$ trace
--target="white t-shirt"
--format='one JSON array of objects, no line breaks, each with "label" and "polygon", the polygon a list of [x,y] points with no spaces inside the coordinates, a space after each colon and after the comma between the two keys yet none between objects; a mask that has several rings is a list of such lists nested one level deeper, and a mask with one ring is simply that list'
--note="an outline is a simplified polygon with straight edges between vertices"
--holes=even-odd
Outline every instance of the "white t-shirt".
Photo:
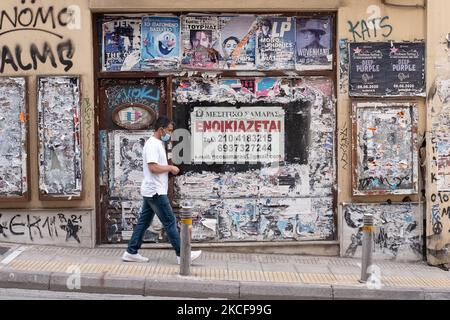
[{"label": "white t-shirt", "polygon": [[143,167],[144,179],[141,185],[141,195],[147,197],[151,197],[158,193],[158,195],[167,195],[168,187],[168,172],[160,173],[153,173],[149,171],[148,164],[151,163],[156,163],[160,165],[168,165],[167,160],[164,142],[152,136],[146,142],[143,149]]}]

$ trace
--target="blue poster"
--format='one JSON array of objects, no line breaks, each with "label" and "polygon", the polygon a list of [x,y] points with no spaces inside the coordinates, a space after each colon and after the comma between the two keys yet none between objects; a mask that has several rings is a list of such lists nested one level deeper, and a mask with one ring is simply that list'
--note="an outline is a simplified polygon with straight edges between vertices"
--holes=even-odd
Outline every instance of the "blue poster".
[{"label": "blue poster", "polygon": [[142,17],[142,27],[141,36],[142,40],[141,55],[141,63],[143,69],[161,70],[174,69],[178,68],[180,60],[180,19],[177,17],[151,16]]}]

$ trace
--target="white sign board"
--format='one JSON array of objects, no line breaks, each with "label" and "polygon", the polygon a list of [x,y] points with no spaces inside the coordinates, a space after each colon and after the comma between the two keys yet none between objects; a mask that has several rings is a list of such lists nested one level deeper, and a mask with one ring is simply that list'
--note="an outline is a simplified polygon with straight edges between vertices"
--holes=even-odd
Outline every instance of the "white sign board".
[{"label": "white sign board", "polygon": [[192,159],[194,163],[218,163],[275,162],[284,160],[285,126],[284,122],[285,112],[282,107],[268,107],[195,107],[191,115],[192,149]]}]

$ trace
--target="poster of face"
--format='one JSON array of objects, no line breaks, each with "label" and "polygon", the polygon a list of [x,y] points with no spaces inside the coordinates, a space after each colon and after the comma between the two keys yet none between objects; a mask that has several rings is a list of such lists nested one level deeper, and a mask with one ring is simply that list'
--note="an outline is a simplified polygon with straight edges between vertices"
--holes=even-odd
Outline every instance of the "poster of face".
[{"label": "poster of face", "polygon": [[230,70],[247,70],[256,69],[255,60],[256,39],[255,36],[258,25],[257,24],[256,16],[250,15],[240,15],[238,16],[219,17],[220,35],[220,65],[221,69]]},{"label": "poster of face", "polygon": [[294,69],[295,65],[295,19],[291,17],[276,17],[258,16],[258,23],[259,27],[256,35],[257,43],[256,58],[257,68],[261,70],[273,70],[277,69],[286,70]]},{"label": "poster of face", "polygon": [[218,35],[219,24],[217,16],[186,16],[182,18],[183,20],[183,32],[182,30],[183,43],[182,65],[186,68],[205,69],[217,69],[219,66],[219,53],[217,49],[219,36]]},{"label": "poster of face", "polygon": [[296,17],[296,70],[302,70],[325,69],[331,70],[333,57],[332,52],[332,17],[310,17],[306,18],[300,17]]}]

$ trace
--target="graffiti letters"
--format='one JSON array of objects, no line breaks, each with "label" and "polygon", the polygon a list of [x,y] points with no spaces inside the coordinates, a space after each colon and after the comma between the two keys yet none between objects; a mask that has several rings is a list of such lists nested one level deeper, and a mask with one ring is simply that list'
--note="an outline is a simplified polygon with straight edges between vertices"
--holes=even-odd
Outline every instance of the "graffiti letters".
[{"label": "graffiti letters", "polygon": [[[376,38],[380,33],[385,38],[389,37],[393,31],[393,27],[389,24],[388,25],[389,16],[383,16],[385,17],[377,18],[379,17],[368,19],[369,20],[362,19],[355,22],[349,21],[347,22],[349,27],[348,31],[351,33],[355,42],[359,40],[366,40],[372,38]],[[377,31],[377,29],[381,29],[381,31]]]},{"label": "graffiti letters", "polygon": [[45,64],[48,60],[53,68],[57,68],[59,63],[64,66],[64,70],[67,71],[71,69],[73,65],[72,59],[74,55],[74,48],[71,40],[58,43],[56,50],[46,41],[40,48],[35,44],[31,44],[27,52],[24,54],[22,47],[17,44],[13,51],[6,45],[1,47],[0,52],[1,56],[0,73],[4,73],[6,65],[9,65],[14,71],[23,70],[36,70],[40,63]]},{"label": "graffiti letters", "polygon": [[53,216],[42,217],[40,216],[29,214],[17,214],[10,217],[5,217],[0,212],[0,239],[13,238],[17,236],[26,236],[32,243],[37,239],[49,238],[53,239],[61,237],[57,230],[63,230],[66,232],[65,236],[65,240],[68,241],[72,238],[80,243],[79,233],[82,228],[82,216],[59,213]]},{"label": "graffiti letters", "polygon": [[385,185],[389,187],[389,189],[394,190],[398,189],[401,184],[405,181],[411,180],[409,176],[387,178],[389,177],[378,176],[380,177],[369,177],[361,179],[359,179],[359,187],[361,190],[370,189],[373,187],[377,187],[381,185]]},{"label": "graffiti letters", "polygon": [[348,145],[349,147],[348,130],[347,123],[345,122],[343,126],[339,131],[339,147],[341,151],[341,163],[342,169],[346,170],[349,164]]},{"label": "graffiti letters", "polygon": [[84,98],[84,121],[87,139],[86,156],[89,157],[90,153],[91,144],[92,138],[92,128],[93,122],[92,117],[93,109],[91,104],[89,98]]},{"label": "graffiti letters", "polygon": [[36,70],[40,64],[49,64],[54,68],[58,68],[58,64],[64,67],[64,71],[69,71],[73,65],[72,59],[75,51],[73,43],[70,39],[64,39],[63,35],[55,32],[56,29],[62,27],[68,27],[69,23],[74,24],[79,24],[79,19],[73,17],[77,10],[68,10],[68,8],[56,9],[52,6],[45,8],[41,7],[37,8],[18,8],[16,5],[12,10],[4,9],[0,11],[0,36],[14,32],[25,31],[29,31],[49,34],[55,36],[59,42],[51,44],[46,41],[42,44],[32,43],[25,48],[18,44],[10,46],[4,45],[0,47],[0,74],[5,72],[5,68],[8,67],[15,71],[21,70],[26,71],[31,69]]}]

